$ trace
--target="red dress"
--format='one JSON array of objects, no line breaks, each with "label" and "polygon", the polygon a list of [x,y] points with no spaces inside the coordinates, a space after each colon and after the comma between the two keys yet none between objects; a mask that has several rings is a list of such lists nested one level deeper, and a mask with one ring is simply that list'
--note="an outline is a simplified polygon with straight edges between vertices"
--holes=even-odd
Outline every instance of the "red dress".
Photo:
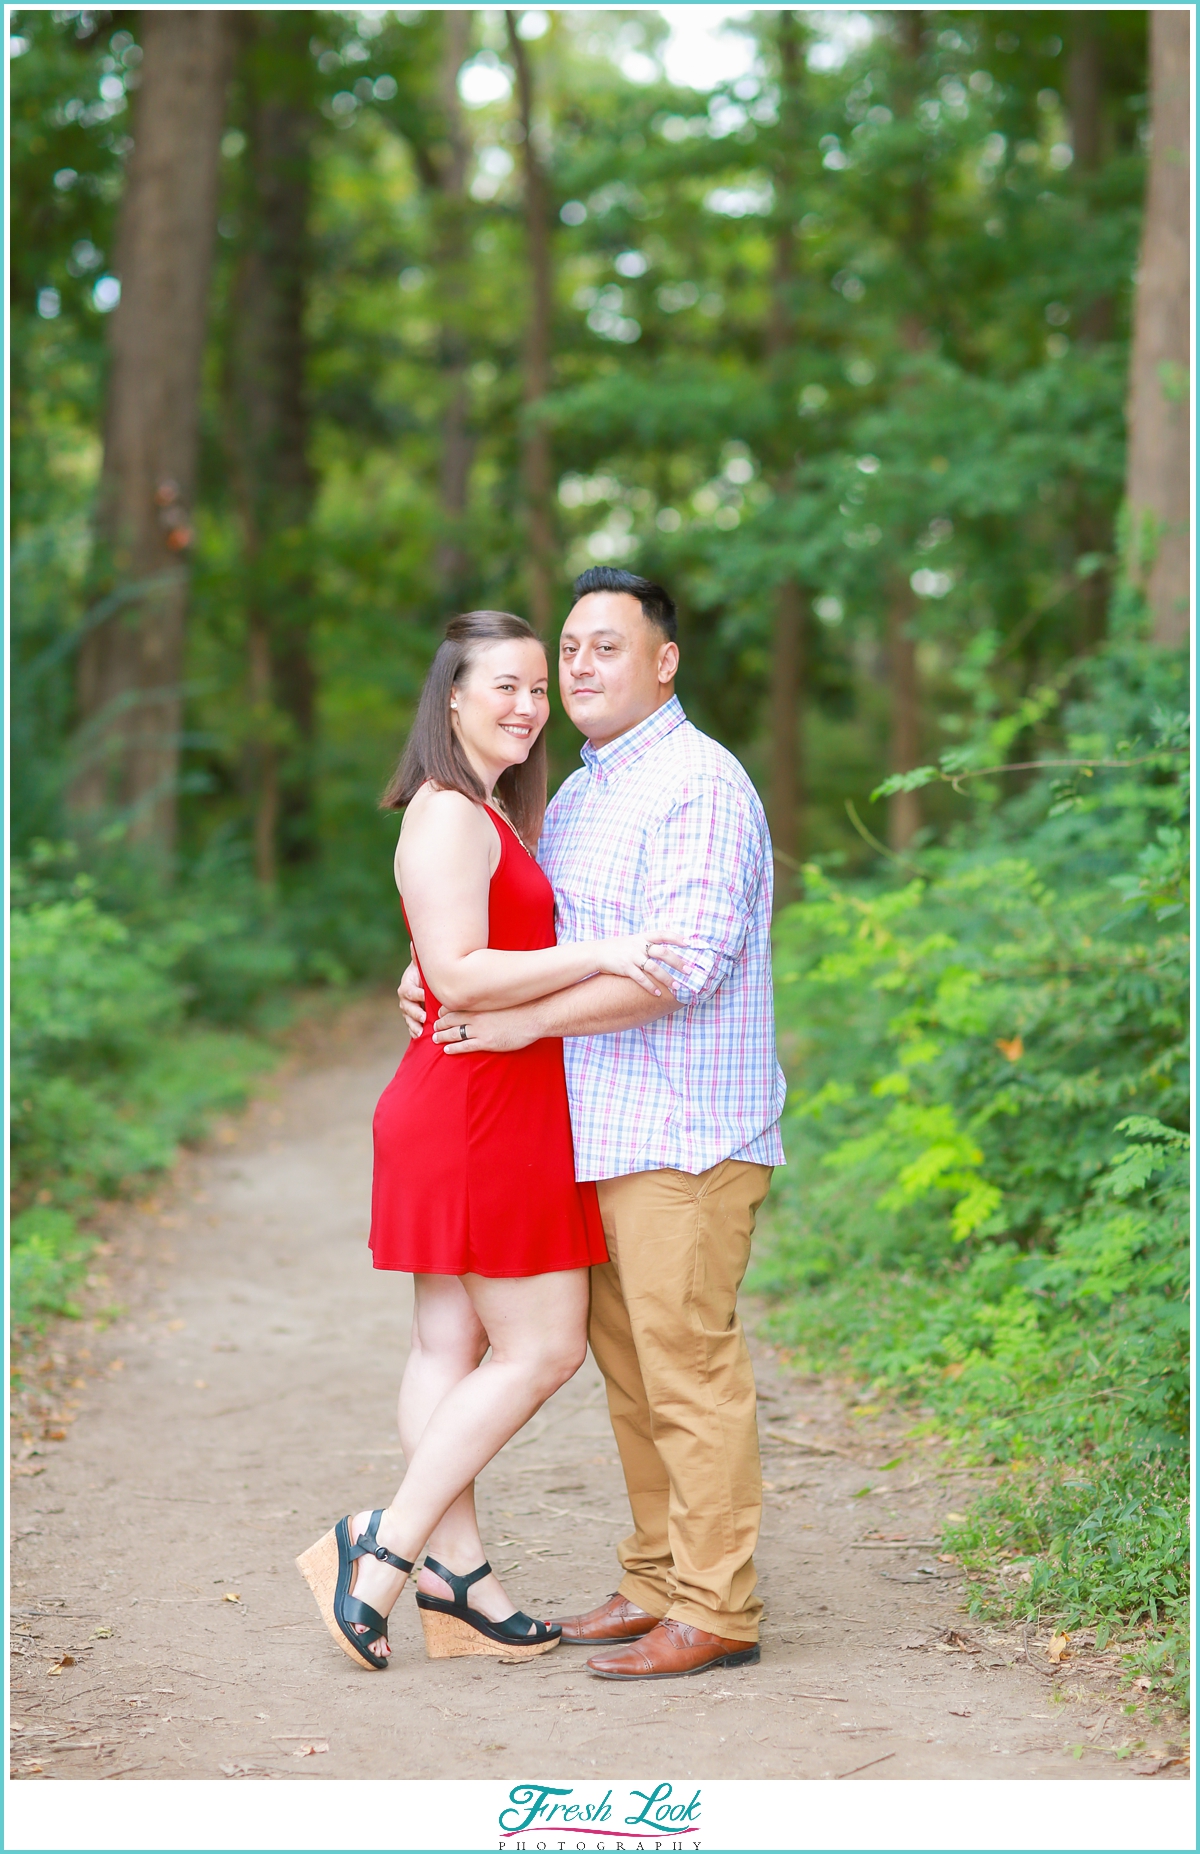
[{"label": "red dress", "polygon": [[[520,1277],[604,1263],[608,1260],[594,1183],[576,1183],[561,1039],[544,1039],[515,1052],[448,1056],[431,1040],[440,1006],[423,978],[427,1018],[421,1037],[412,1043],[375,1109],[371,1245],[374,1267],[418,1273]],[[547,879],[510,826],[491,812],[502,849],[489,889],[488,946],[509,950],[535,950],[555,945],[553,892]]]}]

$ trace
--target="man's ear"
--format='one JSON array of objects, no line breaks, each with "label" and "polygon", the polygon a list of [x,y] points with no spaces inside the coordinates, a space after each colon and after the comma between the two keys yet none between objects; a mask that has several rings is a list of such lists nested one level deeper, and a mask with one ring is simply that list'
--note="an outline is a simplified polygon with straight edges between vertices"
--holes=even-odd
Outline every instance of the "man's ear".
[{"label": "man's ear", "polygon": [[672,641],[664,645],[659,656],[657,678],[661,685],[673,681],[677,673],[679,662],[679,650],[677,644]]}]

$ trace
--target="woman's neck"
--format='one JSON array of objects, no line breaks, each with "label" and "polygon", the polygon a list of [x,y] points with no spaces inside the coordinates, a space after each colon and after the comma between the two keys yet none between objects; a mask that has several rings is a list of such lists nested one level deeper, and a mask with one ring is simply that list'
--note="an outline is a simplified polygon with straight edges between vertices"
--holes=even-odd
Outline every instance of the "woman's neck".
[{"label": "woman's neck", "polygon": [[493,794],[496,783],[504,770],[504,766],[489,762],[471,748],[463,738],[461,732],[457,732],[458,742],[469,765],[483,787],[485,800],[489,804],[493,802]]}]

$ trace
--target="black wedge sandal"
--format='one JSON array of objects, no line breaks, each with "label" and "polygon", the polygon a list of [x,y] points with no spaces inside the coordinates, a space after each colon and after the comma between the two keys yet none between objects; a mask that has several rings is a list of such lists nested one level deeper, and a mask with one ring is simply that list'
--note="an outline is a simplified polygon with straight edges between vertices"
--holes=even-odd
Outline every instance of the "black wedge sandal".
[{"label": "black wedge sandal", "polygon": [[[352,1594],[353,1565],[361,1557],[372,1556],[410,1575],[415,1565],[384,1548],[377,1539],[377,1529],[384,1511],[377,1508],[355,1542],[351,1542],[350,1517],[346,1517],[295,1561],[312,1592],[332,1637],[350,1658],[373,1671],[386,1671],[389,1657],[370,1652],[375,1642],[387,1640],[387,1620],[372,1607]],[[365,1625],[362,1634],[353,1627],[355,1623]]]},{"label": "black wedge sandal", "polygon": [[471,1573],[459,1576],[427,1556],[423,1566],[447,1583],[455,1593],[455,1602],[431,1596],[418,1589],[416,1597],[429,1659],[483,1654],[511,1659],[527,1659],[551,1651],[561,1639],[561,1627],[535,1621],[520,1611],[496,1623],[469,1606],[467,1595],[469,1588],[492,1571],[488,1562]]}]

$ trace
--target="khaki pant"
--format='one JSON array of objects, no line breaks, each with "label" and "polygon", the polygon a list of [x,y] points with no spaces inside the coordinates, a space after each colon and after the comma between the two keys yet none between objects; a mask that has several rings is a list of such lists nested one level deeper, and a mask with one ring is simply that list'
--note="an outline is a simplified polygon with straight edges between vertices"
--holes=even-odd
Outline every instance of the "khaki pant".
[{"label": "khaki pant", "polygon": [[761,1521],[761,1480],[753,1371],[735,1300],[747,1266],[756,1211],[768,1192],[772,1168],[728,1159],[699,1175],[663,1169],[602,1181],[597,1188],[610,1262],[593,1268],[589,1340],[603,1374],[635,1529],[617,1550],[623,1568],[620,1594],[655,1616],[670,1616],[726,1638],[755,1642],[762,1609],[752,1557]]}]

